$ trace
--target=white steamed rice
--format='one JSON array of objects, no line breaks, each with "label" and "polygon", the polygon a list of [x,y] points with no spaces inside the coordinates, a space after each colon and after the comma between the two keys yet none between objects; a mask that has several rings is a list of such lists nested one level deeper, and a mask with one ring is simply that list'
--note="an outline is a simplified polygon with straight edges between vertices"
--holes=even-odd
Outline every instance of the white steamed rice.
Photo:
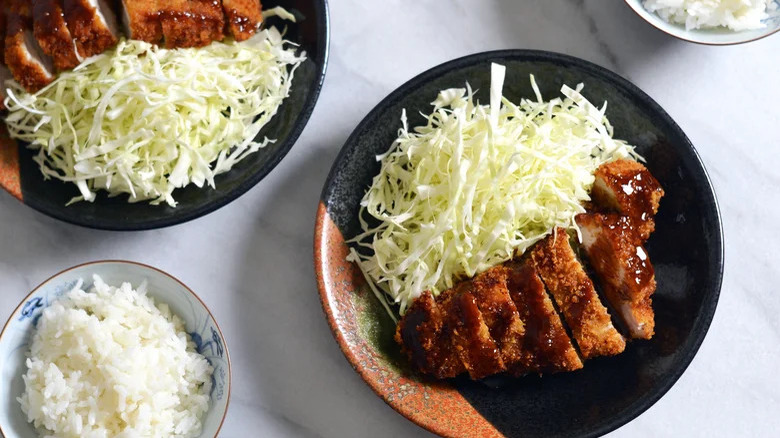
[{"label": "white steamed rice", "polygon": [[648,11],[656,13],[664,20],[671,23],[684,24],[688,30],[703,28],[710,28],[723,26],[735,31],[763,28],[762,20],[768,17],[767,10],[775,8],[775,3],[771,0],[644,0],[643,4]]},{"label": "white steamed rice", "polygon": [[44,310],[34,334],[24,379],[26,390],[18,400],[29,421],[33,423],[41,436],[98,438],[119,437],[195,437],[201,433],[201,418],[208,408],[212,368],[206,359],[195,351],[195,345],[186,333],[182,321],[164,304],[155,305],[154,300],[145,294],[145,283],[136,292],[127,282],[116,288],[108,285],[95,275],[93,290],[84,292],[81,280],[73,290]]}]

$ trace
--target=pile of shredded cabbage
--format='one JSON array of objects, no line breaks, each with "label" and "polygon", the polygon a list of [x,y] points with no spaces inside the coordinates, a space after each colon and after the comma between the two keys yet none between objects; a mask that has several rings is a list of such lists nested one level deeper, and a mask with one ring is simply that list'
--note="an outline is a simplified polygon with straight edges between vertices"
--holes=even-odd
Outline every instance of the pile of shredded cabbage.
[{"label": "pile of shredded cabbage", "polygon": [[640,158],[627,143],[612,138],[614,130],[605,116],[606,105],[598,109],[581,94],[582,83],[575,90],[563,85],[563,97],[544,102],[532,75],[530,81],[537,100],[521,100],[518,105],[502,97],[505,67],[493,63],[489,106],[476,103],[471,88],[445,90],[440,93],[425,126],[409,129],[404,111],[401,118],[403,126],[390,150],[376,159],[381,162],[381,169],[361,202],[360,221],[363,232],[349,242],[354,244],[348,259],[358,264],[372,289],[392,317],[392,312],[384,294],[404,313],[411,302],[427,289],[438,295],[456,282],[504,262],[521,253],[557,227],[576,230],[575,215],[584,212],[583,202],[588,201],[595,171],[601,164],[620,158]]},{"label": "pile of shredded cabbage", "polygon": [[35,159],[45,177],[75,183],[82,194],[71,201],[94,201],[96,190],[105,189],[111,197],[128,193],[130,202],[150,200],[152,204],[166,203],[174,207],[173,190],[190,184],[215,186],[214,176],[229,170],[239,161],[275,140],[266,138],[255,142],[255,137],[276,113],[282,102],[289,94],[295,70],[306,57],[274,28],[269,28],[240,43],[234,41],[216,42],[204,48],[170,50],[133,40],[122,40],[115,49],[87,60],[72,71],[63,73],[51,84],[36,94],[29,94],[17,84],[9,82],[6,123],[12,137],[29,143],[38,153]]}]

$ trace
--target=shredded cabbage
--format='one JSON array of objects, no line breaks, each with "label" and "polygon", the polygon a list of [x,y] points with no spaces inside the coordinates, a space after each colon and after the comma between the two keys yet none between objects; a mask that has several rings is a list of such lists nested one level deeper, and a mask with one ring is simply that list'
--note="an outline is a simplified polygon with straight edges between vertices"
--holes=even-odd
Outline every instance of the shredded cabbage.
[{"label": "shredded cabbage", "polygon": [[214,175],[226,172],[247,156],[275,140],[265,138],[257,142],[254,138],[276,113],[283,100],[288,96],[295,71],[305,57],[274,28],[267,28],[244,42],[215,42],[204,48],[170,50],[133,40],[122,40],[116,48],[87,60],[72,71],[62,73],[52,84],[35,94],[29,94],[17,84],[9,81],[6,124],[12,137],[29,143],[38,153],[35,159],[45,177],[75,183],[82,194],[71,201],[94,201],[96,190],[107,190],[110,197],[128,193],[130,202],[150,200],[152,204],[166,203],[174,207],[173,190],[190,184],[215,186]]},{"label": "shredded cabbage", "polygon": [[460,279],[470,277],[520,254],[557,227],[576,230],[575,215],[584,212],[583,202],[588,201],[595,171],[601,164],[620,158],[641,159],[626,142],[613,139],[613,129],[605,116],[606,104],[598,109],[581,94],[582,83],[575,90],[563,85],[563,97],[544,102],[533,75],[530,79],[536,100],[522,99],[518,105],[502,97],[505,67],[493,63],[489,106],[475,102],[472,88],[444,90],[440,93],[425,125],[409,130],[405,111],[401,115],[402,127],[389,152],[377,157],[382,167],[361,202],[360,219],[362,233],[350,241],[354,245],[348,259],[358,264],[373,291],[394,318],[384,294],[404,313],[411,302],[427,289],[435,295],[451,287]]}]

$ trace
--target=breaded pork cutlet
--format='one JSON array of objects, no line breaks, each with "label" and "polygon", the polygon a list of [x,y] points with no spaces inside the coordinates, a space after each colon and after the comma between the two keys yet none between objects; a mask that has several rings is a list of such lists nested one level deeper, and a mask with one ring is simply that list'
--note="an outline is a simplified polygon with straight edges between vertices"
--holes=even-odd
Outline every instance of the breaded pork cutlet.
[{"label": "breaded pork cutlet", "polygon": [[644,242],[655,229],[654,217],[658,210],[661,198],[665,195],[659,183],[644,165],[638,162],[627,159],[623,159],[601,165],[595,172],[595,181],[590,195],[598,208],[619,213],[633,219],[639,235]]},{"label": "breaded pork cutlet", "polygon": [[564,320],[569,327],[584,359],[618,354],[625,349],[625,340],[618,332],[612,323],[608,311],[600,301],[592,283],[577,258],[570,244],[566,230],[558,229],[531,248],[530,254],[531,259],[546,287],[553,297],[563,316]]},{"label": "breaded pork cutlet", "polygon": [[213,41],[220,41],[224,39],[225,19],[221,0],[189,0],[190,12],[199,19],[196,48],[208,45]]},{"label": "breaded pork cutlet", "polygon": [[464,366],[472,379],[477,380],[506,370],[497,344],[492,338],[474,297],[470,290],[471,282],[462,282],[454,288],[442,293],[438,302],[444,318],[445,324],[451,328],[451,337],[452,343]]},{"label": "breaded pork cutlet", "polygon": [[65,21],[63,13],[63,0],[32,0],[32,9],[34,36],[45,54],[52,58],[54,66],[60,70],[72,69],[80,63],[74,40]]},{"label": "breaded pork cutlet", "polygon": [[120,31],[116,17],[109,4],[108,0],[63,0],[63,10],[65,21],[71,34],[75,40],[78,53],[83,59],[102,53],[116,44],[120,35]]},{"label": "breaded pork cutlet", "polygon": [[654,270],[648,255],[628,218],[614,214],[580,214],[576,219],[582,234],[582,244],[588,259],[602,286],[605,297],[616,311],[628,329],[632,338],[649,339],[654,335],[654,313],[652,307],[651,296],[656,288]]},{"label": "breaded pork cutlet", "polygon": [[126,28],[128,36],[132,39],[144,41],[153,44],[160,44],[163,40],[163,35],[161,19],[159,12],[158,0],[121,0],[122,15],[122,20]]},{"label": "breaded pork cutlet", "polygon": [[225,21],[219,1],[209,0],[157,0],[166,47],[171,48],[203,47],[215,40],[221,40]]},{"label": "breaded pork cutlet", "polygon": [[483,319],[489,330],[490,335],[497,344],[503,361],[507,367],[521,360],[524,329],[517,310],[508,290],[507,281],[509,270],[503,266],[496,266],[478,275],[470,281],[469,290],[474,296]]},{"label": "breaded pork cutlet", "polygon": [[26,89],[33,92],[40,90],[54,80],[53,65],[51,61],[42,51],[35,39],[33,33],[31,3],[27,0],[5,0],[4,4],[7,19],[4,54],[6,64],[16,81]]},{"label": "breaded pork cutlet", "polygon": [[262,6],[260,0],[222,0],[222,4],[229,29],[236,41],[243,41],[253,36],[256,32],[263,20],[262,13]]},{"label": "breaded pork cutlet", "polygon": [[517,362],[509,369],[510,373],[518,376],[530,373],[540,373],[570,371],[582,368],[583,364],[570,340],[537,272],[530,262],[511,262],[507,265],[508,277],[508,289],[524,326],[524,334],[521,347],[522,353],[521,360]]},{"label": "breaded pork cutlet", "polygon": [[439,307],[430,292],[425,292],[413,302],[397,326],[395,337],[396,342],[400,344],[404,353],[408,356],[411,362],[420,371],[440,379],[454,377],[466,371],[451,341],[451,329],[444,324],[444,318]]}]

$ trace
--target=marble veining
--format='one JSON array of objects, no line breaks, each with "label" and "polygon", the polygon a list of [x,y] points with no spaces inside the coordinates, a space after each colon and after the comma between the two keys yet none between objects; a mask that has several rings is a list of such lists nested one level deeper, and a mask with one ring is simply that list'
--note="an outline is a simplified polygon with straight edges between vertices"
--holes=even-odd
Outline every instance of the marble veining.
[{"label": "marble veining", "polygon": [[670,392],[649,410],[610,437],[736,436],[773,437],[780,428],[780,390],[775,369],[780,357],[780,300],[778,296],[780,238],[775,231],[780,215],[777,190],[780,156],[777,103],[780,99],[776,73],[780,70],[780,34],[743,46],[715,48],[681,42],[650,27],[619,0],[403,0],[389,1],[331,0],[332,27],[331,61],[321,98],[303,135],[282,163],[255,188],[225,208],[193,222],[162,230],[137,233],[98,232],[63,224],[36,213],[5,193],[0,193],[0,313],[5,319],[32,288],[59,270],[90,260],[122,258],[155,265],[184,281],[208,304],[223,330],[233,363],[234,386],[222,437],[420,437],[431,436],[400,416],[377,398],[350,367],[332,337],[320,307],[312,265],[312,235],[318,198],[329,168],[349,134],[371,108],[396,87],[425,70],[447,60],[485,50],[520,48],[551,50],[577,56],[609,68],[630,79],[663,106],[687,133],[708,167],[720,201],[726,238],[726,269],[721,300],[710,331],[694,362]]}]

